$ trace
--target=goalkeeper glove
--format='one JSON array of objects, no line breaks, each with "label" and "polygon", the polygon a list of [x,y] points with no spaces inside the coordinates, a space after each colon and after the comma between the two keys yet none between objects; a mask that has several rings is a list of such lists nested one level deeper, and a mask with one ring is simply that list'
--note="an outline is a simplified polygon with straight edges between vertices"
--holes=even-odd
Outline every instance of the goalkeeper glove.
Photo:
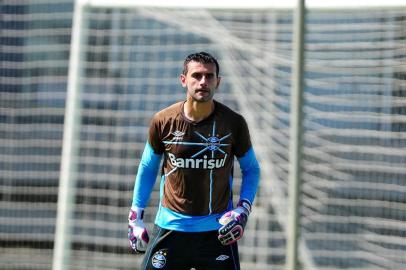
[{"label": "goalkeeper glove", "polygon": [[248,217],[251,211],[251,205],[248,201],[244,200],[240,200],[236,208],[226,213],[220,218],[219,223],[223,226],[218,230],[219,234],[218,238],[222,245],[229,245],[233,243],[242,238],[244,231],[244,229],[248,219]]},{"label": "goalkeeper glove", "polygon": [[145,253],[147,245],[149,241],[149,236],[144,224],[143,219],[144,209],[135,207],[130,210],[128,221],[129,219],[128,230],[128,237],[130,245],[136,253]]}]

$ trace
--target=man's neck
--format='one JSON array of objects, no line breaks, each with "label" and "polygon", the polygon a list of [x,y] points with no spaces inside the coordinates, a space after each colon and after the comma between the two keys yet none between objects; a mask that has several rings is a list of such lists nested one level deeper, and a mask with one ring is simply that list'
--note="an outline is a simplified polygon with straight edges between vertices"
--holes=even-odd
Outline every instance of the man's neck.
[{"label": "man's neck", "polygon": [[214,101],[212,100],[205,102],[198,102],[194,101],[191,99],[187,99],[187,100],[184,104],[184,109],[183,107],[184,114],[188,119],[195,122],[199,122],[205,119],[206,118],[213,112],[214,108]]}]

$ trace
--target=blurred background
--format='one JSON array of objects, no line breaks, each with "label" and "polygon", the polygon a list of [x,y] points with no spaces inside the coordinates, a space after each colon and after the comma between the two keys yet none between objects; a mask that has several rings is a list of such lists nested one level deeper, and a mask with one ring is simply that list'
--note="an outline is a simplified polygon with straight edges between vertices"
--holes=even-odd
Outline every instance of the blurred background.
[{"label": "blurred background", "polygon": [[[66,176],[70,186],[68,196],[73,205],[65,223],[69,225],[68,245],[70,269],[138,269],[142,256],[132,255],[127,242],[127,217],[131,202],[135,176],[146,138],[149,120],[155,112],[186,97],[178,79],[185,56],[192,52],[207,51],[219,58],[223,80],[217,99],[244,115],[250,127],[253,143],[262,168],[261,183],[245,236],[239,244],[242,269],[285,269],[289,195],[288,191],[293,40],[293,8],[272,6],[196,8],[185,6],[114,5],[114,1],[103,1],[109,4],[76,6],[73,0],[1,0],[0,24],[0,270],[52,269],[56,227],[58,200],[61,196],[61,164],[70,158],[71,172]],[[384,269],[403,270],[406,266],[406,6],[386,6],[383,0],[381,6],[358,8],[342,7],[308,8],[306,16],[304,87],[301,167],[299,246],[300,269]],[[155,187],[145,218],[148,228],[152,229],[158,198]],[[67,130],[73,133],[71,153],[63,157],[62,150]],[[69,101],[77,113],[66,128],[65,110]],[[74,21],[79,32],[76,50],[71,50]],[[237,167],[235,188],[238,193],[240,175]],[[77,97],[71,100],[67,89],[76,91]],[[78,56],[76,63],[69,60],[73,53]]]}]

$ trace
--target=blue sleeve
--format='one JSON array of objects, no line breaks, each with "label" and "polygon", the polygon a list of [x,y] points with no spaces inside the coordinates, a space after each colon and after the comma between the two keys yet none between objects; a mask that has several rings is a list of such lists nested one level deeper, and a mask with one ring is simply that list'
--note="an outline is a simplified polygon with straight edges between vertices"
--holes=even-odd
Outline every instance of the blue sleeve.
[{"label": "blue sleeve", "polygon": [[260,174],[260,168],[253,149],[252,146],[242,157],[238,158],[242,174],[242,181],[240,195],[240,200],[243,199],[247,200],[253,203],[257,190],[259,182]]},{"label": "blue sleeve", "polygon": [[150,197],[157,176],[162,154],[155,154],[150,144],[147,142],[142,155],[137,174],[135,182],[133,195],[132,206],[142,208],[146,207]]}]

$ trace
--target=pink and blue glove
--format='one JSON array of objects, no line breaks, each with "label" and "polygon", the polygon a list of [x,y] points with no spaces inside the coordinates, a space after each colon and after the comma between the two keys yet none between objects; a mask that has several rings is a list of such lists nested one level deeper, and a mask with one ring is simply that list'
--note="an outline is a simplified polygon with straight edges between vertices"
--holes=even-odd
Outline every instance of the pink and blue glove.
[{"label": "pink and blue glove", "polygon": [[143,217],[144,211],[142,208],[132,207],[130,211],[128,221],[129,219],[128,230],[128,237],[131,248],[137,253],[143,253],[146,251],[147,245],[149,241],[149,236],[146,228],[143,221]]},{"label": "pink and blue glove", "polygon": [[244,229],[248,219],[248,217],[251,211],[251,203],[245,200],[240,200],[238,203],[236,208],[226,213],[220,218],[219,223],[223,226],[218,230],[219,234],[218,238],[222,245],[229,245],[233,243],[242,238],[244,231]]}]

